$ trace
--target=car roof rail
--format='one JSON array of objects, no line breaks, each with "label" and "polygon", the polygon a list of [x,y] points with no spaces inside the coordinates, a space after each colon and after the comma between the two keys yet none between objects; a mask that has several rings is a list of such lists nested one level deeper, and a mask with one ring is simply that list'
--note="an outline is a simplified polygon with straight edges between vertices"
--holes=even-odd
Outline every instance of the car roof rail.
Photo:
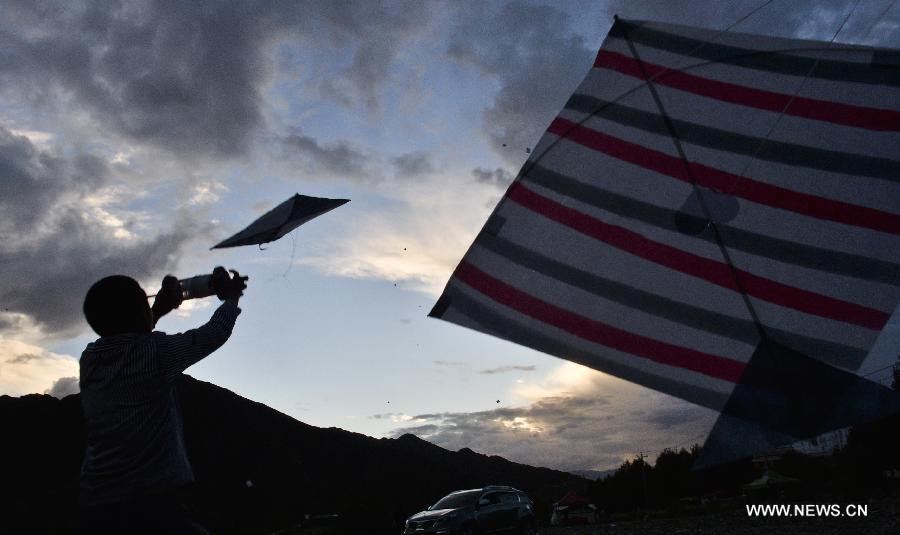
[{"label": "car roof rail", "polygon": [[510,486],[502,485],[490,485],[483,487],[482,491],[491,490],[500,490],[511,491],[522,492],[515,488]]}]

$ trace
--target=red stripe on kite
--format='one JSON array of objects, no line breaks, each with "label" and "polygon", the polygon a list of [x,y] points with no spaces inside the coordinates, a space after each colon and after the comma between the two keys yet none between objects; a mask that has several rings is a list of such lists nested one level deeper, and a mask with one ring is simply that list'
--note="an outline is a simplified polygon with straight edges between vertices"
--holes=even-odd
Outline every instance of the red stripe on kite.
[{"label": "red stripe on kite", "polygon": [[[685,274],[699,278],[734,291],[740,291],[727,264],[693,254],[649,239],[638,233],[625,228],[607,223],[561,204],[529,189],[519,181],[507,194],[507,198],[532,211],[626,252]],[[880,330],[890,317],[882,311],[808,291],[775,281],[735,268],[744,289],[751,296],[782,306],[817,316],[836,320],[874,330]]]},{"label": "red stripe on kite", "polygon": [[593,67],[611,70],[644,80],[651,77],[653,83],[664,85],[695,94],[730,103],[821,121],[878,131],[900,132],[900,111],[867,107],[801,97],[758,89],[701,77],[660,65],[644,62],[616,52],[601,49]]},{"label": "red stripe on kite", "polygon": [[695,162],[689,162],[690,174],[680,158],[588,128],[558,116],[546,131],[615,158],[691,184],[691,174],[698,185],[711,188],[761,204],[824,220],[900,235],[900,215],[791,190],[733,174]]},{"label": "red stripe on kite", "polygon": [[678,346],[639,335],[579,315],[534,297],[482,271],[464,260],[453,273],[457,279],[489,298],[537,320],[559,328],[580,338],[663,364],[679,367],[719,379],[734,382],[739,380],[745,365],[738,361]]}]

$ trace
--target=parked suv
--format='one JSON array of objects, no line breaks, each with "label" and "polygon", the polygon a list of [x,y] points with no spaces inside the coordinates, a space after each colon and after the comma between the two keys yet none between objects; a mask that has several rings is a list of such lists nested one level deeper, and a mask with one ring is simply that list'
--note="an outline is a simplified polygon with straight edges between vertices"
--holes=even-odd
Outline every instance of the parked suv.
[{"label": "parked suv", "polygon": [[426,510],[414,515],[407,520],[404,535],[430,534],[463,535],[508,533],[513,534],[536,535],[533,508],[533,503],[524,492],[508,486],[488,486],[483,488],[457,491],[451,493],[440,500]]}]

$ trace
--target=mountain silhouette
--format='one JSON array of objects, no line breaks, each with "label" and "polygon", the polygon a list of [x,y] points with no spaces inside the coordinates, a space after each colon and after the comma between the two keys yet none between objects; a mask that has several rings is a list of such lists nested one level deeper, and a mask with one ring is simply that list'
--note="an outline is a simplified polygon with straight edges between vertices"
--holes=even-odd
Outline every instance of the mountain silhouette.
[{"label": "mountain silhouette", "polygon": [[[525,491],[536,503],[539,515],[549,516],[549,505],[570,489],[583,490],[588,480],[564,472],[515,463],[497,456],[482,455],[466,448],[454,453],[409,434],[393,439],[378,439],[336,428],[321,428],[302,423],[282,413],[217,386],[185,376],[176,387],[184,419],[185,440],[197,483],[184,491],[183,501],[213,533],[268,533],[294,525],[307,514],[340,514],[349,533],[396,533],[391,523],[421,510],[450,491],[493,484],[510,485]],[[4,438],[0,442],[0,533],[64,533],[73,531],[77,508],[78,476],[84,449],[83,417],[78,394],[61,399],[36,394],[19,397],[0,396],[0,423]]]}]

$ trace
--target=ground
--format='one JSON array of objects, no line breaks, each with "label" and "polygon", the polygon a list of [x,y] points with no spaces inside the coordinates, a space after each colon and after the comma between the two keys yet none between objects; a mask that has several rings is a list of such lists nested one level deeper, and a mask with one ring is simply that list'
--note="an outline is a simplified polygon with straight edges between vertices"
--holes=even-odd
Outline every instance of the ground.
[{"label": "ground", "polygon": [[900,493],[887,498],[865,500],[860,503],[868,506],[868,513],[866,517],[842,518],[826,517],[776,518],[749,517],[743,507],[719,513],[690,517],[607,523],[591,526],[542,528],[539,535],[710,535],[714,534],[751,535],[785,534],[798,535],[895,535],[900,534]]}]

